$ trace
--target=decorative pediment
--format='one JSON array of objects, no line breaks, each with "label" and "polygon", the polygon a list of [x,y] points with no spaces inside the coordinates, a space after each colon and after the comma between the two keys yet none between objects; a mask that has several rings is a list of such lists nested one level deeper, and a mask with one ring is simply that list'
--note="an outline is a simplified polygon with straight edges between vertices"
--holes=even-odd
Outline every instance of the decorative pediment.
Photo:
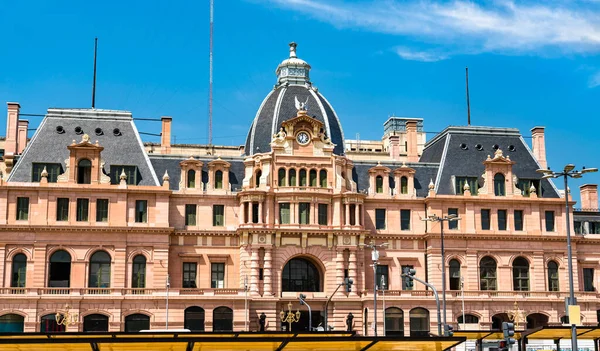
[{"label": "decorative pediment", "polygon": [[299,110],[297,116],[288,120],[283,122],[282,126],[285,130],[289,130],[288,127],[292,127],[300,123],[305,122],[311,125],[314,130],[319,130],[325,125],[317,119],[309,116],[305,110]]},{"label": "decorative pediment", "polygon": [[490,155],[488,155],[486,160],[482,163],[486,164],[501,164],[512,165],[516,163],[510,159],[510,156],[504,156],[502,150],[497,148],[492,159]]},{"label": "decorative pediment", "polygon": [[375,167],[370,168],[368,172],[371,174],[381,173],[388,174],[391,172],[391,169],[385,166],[381,165],[380,161]]},{"label": "decorative pediment", "polygon": [[225,169],[229,169],[231,165],[229,162],[222,160],[219,156],[218,159],[212,161],[207,164],[208,168],[210,169],[217,168],[221,167]]},{"label": "decorative pediment", "polygon": [[396,175],[402,176],[403,175],[411,175],[415,174],[416,170],[410,167],[408,167],[404,162],[401,167],[395,169],[393,173]]},{"label": "decorative pediment", "polygon": [[190,158],[180,162],[180,166],[181,168],[198,169],[202,168],[203,164],[203,162],[195,159],[193,156],[190,156]]},{"label": "decorative pediment", "polygon": [[83,150],[88,150],[100,152],[104,149],[103,147],[99,145],[98,141],[96,141],[93,145],[90,141],[90,137],[86,134],[83,134],[81,142],[77,143],[76,140],[73,140],[71,145],[67,146],[67,148],[71,151],[85,149]]}]

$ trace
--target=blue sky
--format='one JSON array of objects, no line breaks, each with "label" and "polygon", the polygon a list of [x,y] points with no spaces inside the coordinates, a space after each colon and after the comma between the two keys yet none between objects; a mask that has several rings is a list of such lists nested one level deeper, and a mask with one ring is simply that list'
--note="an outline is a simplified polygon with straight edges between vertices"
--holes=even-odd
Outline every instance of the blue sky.
[{"label": "blue sky", "polygon": [[[448,125],[466,125],[465,66],[469,66],[472,125],[518,127],[526,137],[533,126],[546,125],[546,147],[550,166],[557,170],[569,162],[582,166],[600,166],[598,130],[600,126],[600,0],[552,0],[538,3],[504,0],[483,2],[374,0],[370,1],[308,0],[215,0],[214,85],[214,144],[240,145],[261,102],[275,82],[274,69],[288,55],[288,42],[298,42],[298,55],[312,65],[311,79],[333,105],[341,119],[346,138],[380,139],[384,122],[391,114],[425,118],[425,130],[436,133]],[[97,2],[67,1],[0,1],[0,101],[19,101],[24,113],[44,113],[48,107],[90,107],[94,36],[99,38],[97,108],[131,110],[137,118],[156,118],[166,114],[173,117],[176,143],[206,143],[208,119],[208,1],[114,1]],[[139,122],[140,132],[160,133],[160,123]],[[600,174],[587,175],[583,181],[600,184]],[[158,141],[158,137],[147,136],[146,141]],[[33,127],[40,121],[30,117]],[[583,182],[572,182],[572,190]]]}]

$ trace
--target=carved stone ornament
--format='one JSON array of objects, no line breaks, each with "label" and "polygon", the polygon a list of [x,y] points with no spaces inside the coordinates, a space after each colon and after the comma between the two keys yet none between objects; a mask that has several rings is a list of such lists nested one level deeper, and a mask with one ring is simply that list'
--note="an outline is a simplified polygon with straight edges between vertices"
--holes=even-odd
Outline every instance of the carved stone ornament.
[{"label": "carved stone ornament", "polygon": [[486,173],[484,172],[481,177],[483,178],[483,186],[479,188],[478,193],[481,194],[487,194],[488,192],[486,184]]},{"label": "carved stone ornament", "polygon": [[111,182],[111,178],[107,175],[104,172],[105,161],[103,160],[101,160],[100,169],[100,183],[103,184],[110,184]]},{"label": "carved stone ornament", "polygon": [[69,170],[70,166],[69,162],[69,158],[68,158],[64,160],[65,164],[65,171],[57,177],[57,182],[68,182]]},{"label": "carved stone ornament", "polygon": [[537,190],[534,185],[533,183],[532,183],[529,189],[529,191],[531,195],[536,194],[537,196]]},{"label": "carved stone ornament", "polygon": [[41,173],[41,177],[46,178],[48,177],[48,173],[46,167],[45,165]]},{"label": "carved stone ornament", "polygon": [[468,183],[469,182],[465,182],[464,187],[463,185],[463,190],[466,191],[470,191],[470,187]]},{"label": "carved stone ornament", "polygon": [[124,169],[123,167],[122,172],[120,175],[120,179],[121,181],[125,181],[127,180],[127,176],[125,172],[124,173]]},{"label": "carved stone ornament", "polygon": [[431,178],[430,180],[430,184],[429,182],[428,189],[430,190],[434,190],[435,186],[435,185],[432,180]]},{"label": "carved stone ornament", "polygon": [[162,181],[169,181],[170,179],[169,175],[168,174],[167,170],[165,170],[165,172],[162,179],[164,180]]},{"label": "carved stone ornament", "polygon": [[89,141],[90,139],[88,134],[83,134],[81,143],[90,143]]}]

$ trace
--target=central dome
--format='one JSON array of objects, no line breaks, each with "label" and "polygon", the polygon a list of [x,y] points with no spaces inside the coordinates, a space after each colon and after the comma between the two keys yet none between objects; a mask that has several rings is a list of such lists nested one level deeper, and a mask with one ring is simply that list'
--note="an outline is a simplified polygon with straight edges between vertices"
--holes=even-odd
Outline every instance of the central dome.
[{"label": "central dome", "polygon": [[340,122],[332,106],[310,81],[309,74],[311,66],[305,61],[296,56],[296,43],[291,42],[290,47],[290,54],[288,58],[281,62],[277,68],[277,83],[272,91],[266,96],[258,110],[248,134],[245,147],[246,155],[250,155],[271,151],[270,143],[274,134],[278,132],[282,122],[291,119],[297,115],[295,100],[306,102],[307,113],[323,123],[325,128],[325,132],[335,146],[334,153],[341,156],[344,152],[344,137]]}]

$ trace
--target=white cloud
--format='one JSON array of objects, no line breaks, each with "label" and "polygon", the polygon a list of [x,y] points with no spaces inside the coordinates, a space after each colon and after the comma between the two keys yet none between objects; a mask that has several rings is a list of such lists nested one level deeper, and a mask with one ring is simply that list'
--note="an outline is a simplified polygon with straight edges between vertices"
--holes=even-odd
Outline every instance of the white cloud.
[{"label": "white cloud", "polygon": [[273,4],[299,12],[341,28],[360,28],[370,31],[407,37],[436,45],[454,53],[491,52],[520,53],[538,53],[547,50],[558,50],[569,53],[600,53],[600,8],[594,4],[588,5],[582,2],[562,1],[553,1],[540,3],[528,2],[517,2],[513,0],[498,0],[481,4],[465,0],[446,1],[437,3],[430,0],[403,1],[399,0],[382,0],[343,2],[339,0],[266,0]]},{"label": "white cloud", "polygon": [[588,85],[591,88],[599,87],[600,85],[600,70],[590,77],[590,79]]},{"label": "white cloud", "polygon": [[413,61],[430,62],[434,62],[444,60],[448,58],[448,56],[444,54],[434,53],[435,52],[415,51],[405,47],[396,47],[395,52],[403,59]]}]

